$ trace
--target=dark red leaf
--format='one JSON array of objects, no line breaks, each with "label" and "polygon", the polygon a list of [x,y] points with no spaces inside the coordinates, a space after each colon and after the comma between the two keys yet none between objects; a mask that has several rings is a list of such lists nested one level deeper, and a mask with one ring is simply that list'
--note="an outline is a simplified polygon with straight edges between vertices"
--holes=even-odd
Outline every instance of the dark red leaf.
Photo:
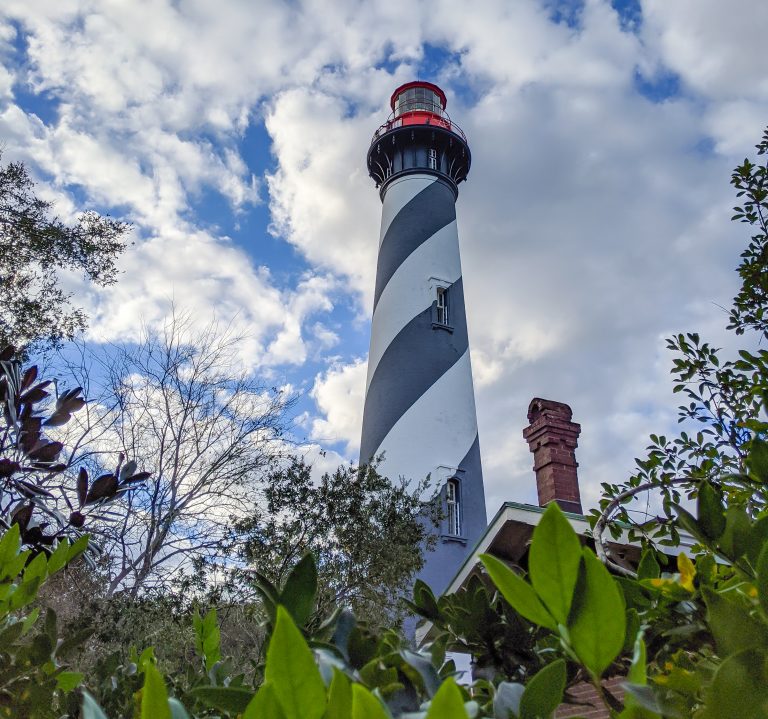
[{"label": "dark red leaf", "polygon": [[37,448],[41,447],[40,435],[39,431],[29,431],[21,434],[19,445],[23,452],[28,455]]},{"label": "dark red leaf", "polygon": [[131,484],[145,481],[150,477],[152,473],[148,472],[139,472],[124,480],[123,479],[123,484]]},{"label": "dark red leaf", "polygon": [[50,381],[44,381],[22,394],[20,398],[20,403],[34,403],[39,402],[49,396],[49,393],[44,391],[44,388],[50,384]]},{"label": "dark red leaf", "polygon": [[7,361],[12,360],[16,353],[15,347],[8,345],[0,351],[0,361]]},{"label": "dark red leaf", "polygon": [[77,480],[77,491],[79,507],[82,507],[85,503],[88,490],[88,474],[85,468],[80,468]]},{"label": "dark red leaf", "polygon": [[21,468],[19,464],[8,459],[4,458],[0,460],[0,478],[6,478],[11,476]]},{"label": "dark red leaf", "polygon": [[45,422],[45,426],[60,426],[65,424],[71,419],[71,415],[69,411],[59,409],[55,411]]},{"label": "dark red leaf", "polygon": [[21,391],[23,392],[31,386],[37,377],[38,373],[38,370],[36,366],[30,366],[25,372],[23,376],[21,387]]},{"label": "dark red leaf", "polygon": [[50,492],[28,481],[18,479],[14,481],[14,483],[22,494],[24,494],[29,497],[34,496],[45,496],[51,498],[55,497]]},{"label": "dark red leaf", "polygon": [[25,530],[32,516],[33,509],[33,505],[30,503],[20,505],[14,510],[11,516],[11,524],[15,523],[19,525],[20,529]]},{"label": "dark red leaf", "polygon": [[63,444],[60,442],[50,442],[48,443],[36,448],[27,455],[32,459],[42,462],[51,462],[56,459],[56,458],[63,448]]},{"label": "dark red leaf", "polygon": [[94,481],[87,495],[85,504],[89,504],[106,497],[114,495],[118,488],[118,478],[113,474],[107,474],[100,477]]}]

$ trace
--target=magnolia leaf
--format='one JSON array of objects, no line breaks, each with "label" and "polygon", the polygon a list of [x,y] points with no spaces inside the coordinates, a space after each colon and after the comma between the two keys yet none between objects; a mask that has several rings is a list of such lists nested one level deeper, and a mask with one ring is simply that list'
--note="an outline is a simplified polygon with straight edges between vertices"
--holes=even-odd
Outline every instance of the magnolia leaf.
[{"label": "magnolia leaf", "polygon": [[623,648],[626,629],[625,607],[622,594],[618,585],[604,566],[591,550],[584,548],[583,553],[583,563],[574,597],[574,607],[568,626],[570,644],[579,659],[595,678],[600,677]]},{"label": "magnolia leaf", "polygon": [[282,606],[277,606],[275,625],[267,652],[265,671],[265,681],[272,684],[279,703],[287,719],[318,719],[324,714],[326,703],[326,690],[311,651],[287,610]]},{"label": "magnolia leaf", "polygon": [[544,667],[528,681],[520,701],[520,719],[548,719],[562,702],[566,681],[566,667],[564,659],[559,659]]},{"label": "magnolia leaf", "polygon": [[460,690],[453,678],[448,678],[441,686],[430,703],[426,719],[467,719],[468,717],[464,704],[464,699]]},{"label": "magnolia leaf", "polygon": [[349,719],[352,712],[352,687],[348,678],[339,669],[334,669],[328,696],[328,704],[326,713],[324,719]]},{"label": "magnolia leaf", "polygon": [[169,705],[167,692],[164,680],[157,668],[151,662],[147,662],[144,668],[144,683],[141,694],[141,708],[140,719],[172,719]]},{"label": "magnolia leaf", "polygon": [[482,554],[480,558],[494,584],[508,603],[521,615],[530,621],[553,630],[557,630],[557,624],[540,600],[533,588],[519,576],[498,559],[489,554]]},{"label": "magnolia leaf", "polygon": [[287,579],[280,595],[280,603],[288,609],[297,625],[302,626],[308,621],[315,607],[315,601],[317,590],[317,571],[314,558],[311,553],[307,553],[292,569]]},{"label": "magnolia leaf", "polygon": [[[285,719],[285,715],[279,702],[272,683],[266,682],[259,689],[257,693],[248,705],[242,715],[242,719]],[[349,713],[343,718],[348,719]]]},{"label": "magnolia leaf", "polygon": [[531,583],[536,592],[556,621],[561,624],[566,624],[581,561],[581,542],[560,508],[556,503],[551,503],[547,508],[539,523],[534,530],[529,557],[529,570]]}]

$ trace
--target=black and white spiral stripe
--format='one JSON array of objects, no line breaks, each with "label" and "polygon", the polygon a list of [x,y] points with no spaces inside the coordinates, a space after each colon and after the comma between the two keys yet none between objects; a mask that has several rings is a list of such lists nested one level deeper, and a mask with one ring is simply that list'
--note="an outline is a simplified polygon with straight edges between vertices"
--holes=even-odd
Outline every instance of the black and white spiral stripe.
[{"label": "black and white spiral stripe", "polygon": [[[389,186],[384,197],[361,448],[361,462],[385,453],[380,472],[387,476],[420,479],[442,467],[480,475],[477,427],[463,291],[454,195],[450,186],[433,175],[419,174],[402,177]],[[450,320],[452,331],[433,327],[433,306],[436,284],[449,286]]]}]

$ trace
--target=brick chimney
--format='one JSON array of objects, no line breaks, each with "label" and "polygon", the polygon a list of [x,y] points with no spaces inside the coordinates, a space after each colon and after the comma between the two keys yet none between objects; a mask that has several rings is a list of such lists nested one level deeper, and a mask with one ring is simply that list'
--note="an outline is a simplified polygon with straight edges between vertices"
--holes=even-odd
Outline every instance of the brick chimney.
[{"label": "brick chimney", "polygon": [[563,403],[538,398],[534,398],[529,405],[528,414],[529,426],[523,430],[523,436],[528,443],[530,451],[534,454],[534,465],[540,506],[545,506],[554,500],[565,511],[582,514],[575,451],[581,428],[579,424],[572,422],[572,409]]}]

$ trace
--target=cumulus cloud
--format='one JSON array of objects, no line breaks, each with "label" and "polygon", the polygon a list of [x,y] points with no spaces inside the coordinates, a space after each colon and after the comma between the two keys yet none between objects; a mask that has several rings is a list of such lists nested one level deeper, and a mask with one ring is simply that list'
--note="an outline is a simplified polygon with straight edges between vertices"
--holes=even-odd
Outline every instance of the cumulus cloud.
[{"label": "cumulus cloud", "polygon": [[314,420],[311,429],[311,438],[327,444],[343,443],[348,454],[352,458],[359,448],[367,363],[360,358],[348,364],[336,364],[317,377],[310,393],[323,417]]},{"label": "cumulus cloud", "polygon": [[[446,87],[452,115],[469,135],[474,165],[457,207],[489,512],[505,499],[535,500],[530,454],[520,435],[529,399],[542,396],[569,402],[583,428],[579,457],[584,496],[594,503],[601,482],[626,476],[648,433],[676,426],[663,337],[674,330],[703,328],[722,339],[720,310],[734,292],[739,232],[728,224],[728,170],[757,141],[768,107],[761,51],[767,10],[759,0],[743,0],[741,12],[712,0],[641,0],[641,16],[627,23],[608,0],[586,0],[562,23],[545,0],[489,0],[471,7],[456,0],[265,3],[152,0],[105,4],[90,0],[7,0],[0,11],[0,127],[8,157],[24,159],[49,183],[44,190],[67,215],[92,202],[125,215],[136,223],[136,246],[124,258],[122,282],[107,293],[87,291],[94,337],[128,338],[139,316],[159,323],[173,301],[198,313],[232,317],[250,334],[249,361],[254,368],[312,367],[303,379],[315,404],[308,426],[317,446],[338,443],[354,459],[359,441],[365,370],[355,332],[331,315],[342,303],[365,321],[371,310],[381,203],[363,165],[372,132],[389,114],[388,98],[395,86],[421,73]],[[247,217],[260,201],[268,204],[274,238],[288,243],[304,262],[300,271],[269,267],[211,226],[198,202],[210,190],[221,196],[233,213]],[[268,134],[272,156],[268,167],[243,150],[244,134],[255,129]],[[20,87],[49,103],[49,117],[24,108],[15,96]],[[655,86],[666,78],[677,88],[666,93]],[[334,348],[319,374],[314,364]]]}]

